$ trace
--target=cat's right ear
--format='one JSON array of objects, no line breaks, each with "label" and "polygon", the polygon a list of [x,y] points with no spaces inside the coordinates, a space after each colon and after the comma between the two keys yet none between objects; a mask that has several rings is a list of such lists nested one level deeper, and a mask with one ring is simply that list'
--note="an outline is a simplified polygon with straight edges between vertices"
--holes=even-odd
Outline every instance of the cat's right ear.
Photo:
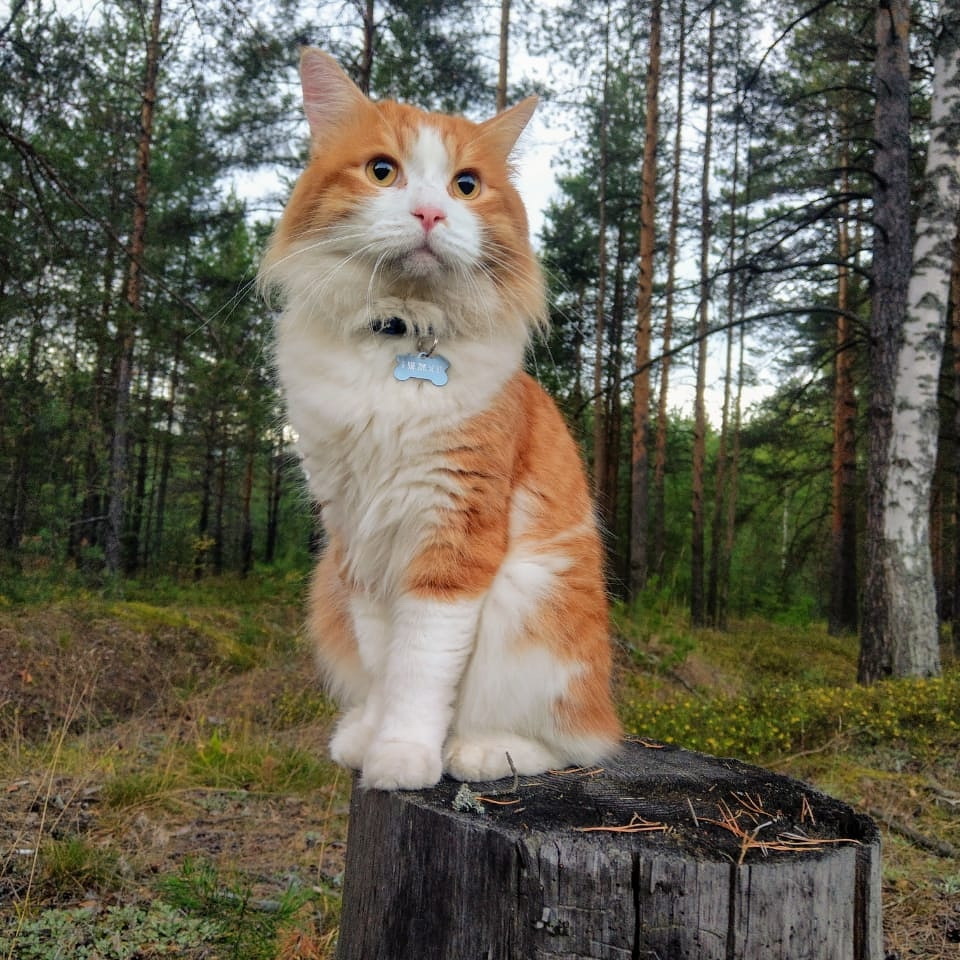
[{"label": "cat's right ear", "polygon": [[305,113],[309,124],[312,138],[315,143],[322,143],[330,132],[369,101],[341,68],[334,58],[317,48],[305,46],[301,49],[300,73]]}]

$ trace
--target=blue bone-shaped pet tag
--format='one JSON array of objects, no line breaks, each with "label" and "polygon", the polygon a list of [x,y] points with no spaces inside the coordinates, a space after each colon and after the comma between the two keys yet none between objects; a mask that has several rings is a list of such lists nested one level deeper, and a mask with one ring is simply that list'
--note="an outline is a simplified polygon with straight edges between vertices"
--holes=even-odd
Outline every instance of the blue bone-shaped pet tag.
[{"label": "blue bone-shaped pet tag", "polygon": [[421,352],[414,354],[401,354],[396,357],[396,363],[393,373],[396,380],[403,381],[411,378],[424,380],[428,380],[438,387],[446,384],[448,380],[447,371],[450,365],[448,361],[442,356]]}]

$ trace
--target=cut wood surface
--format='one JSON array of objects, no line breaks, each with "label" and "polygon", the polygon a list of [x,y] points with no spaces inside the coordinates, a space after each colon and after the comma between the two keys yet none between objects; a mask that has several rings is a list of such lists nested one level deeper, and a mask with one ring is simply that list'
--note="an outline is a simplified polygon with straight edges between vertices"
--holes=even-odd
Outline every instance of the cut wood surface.
[{"label": "cut wood surface", "polygon": [[353,790],[338,960],[506,960],[539,958],[639,960],[882,960],[879,833],[871,820],[806,785],[760,768],[645,741],[632,741],[603,766],[466,786],[446,779],[433,789],[411,792]]}]

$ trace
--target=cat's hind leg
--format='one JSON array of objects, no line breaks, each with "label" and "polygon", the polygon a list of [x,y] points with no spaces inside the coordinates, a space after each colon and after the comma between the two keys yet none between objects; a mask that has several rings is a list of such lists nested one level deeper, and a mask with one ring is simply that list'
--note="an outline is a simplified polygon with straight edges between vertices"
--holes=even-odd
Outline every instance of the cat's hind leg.
[{"label": "cat's hind leg", "polygon": [[444,769],[453,778],[463,781],[484,781],[500,779],[515,772],[520,775],[533,775],[564,765],[561,757],[543,742],[513,733],[492,731],[485,733],[464,736],[456,734],[450,737],[444,752]]}]

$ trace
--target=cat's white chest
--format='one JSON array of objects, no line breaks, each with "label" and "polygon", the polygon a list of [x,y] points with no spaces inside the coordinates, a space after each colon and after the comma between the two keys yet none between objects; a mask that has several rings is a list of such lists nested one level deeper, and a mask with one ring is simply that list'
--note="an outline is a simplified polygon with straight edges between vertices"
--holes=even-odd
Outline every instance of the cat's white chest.
[{"label": "cat's white chest", "polygon": [[379,591],[400,583],[412,556],[456,491],[446,465],[452,436],[467,420],[485,410],[519,362],[494,344],[470,342],[439,344],[449,365],[446,383],[439,387],[429,380],[395,378],[396,355],[411,351],[408,340],[371,335],[340,342],[298,323],[279,328],[277,365],[311,494],[321,504],[324,526],[336,533],[346,550],[351,576]]}]

